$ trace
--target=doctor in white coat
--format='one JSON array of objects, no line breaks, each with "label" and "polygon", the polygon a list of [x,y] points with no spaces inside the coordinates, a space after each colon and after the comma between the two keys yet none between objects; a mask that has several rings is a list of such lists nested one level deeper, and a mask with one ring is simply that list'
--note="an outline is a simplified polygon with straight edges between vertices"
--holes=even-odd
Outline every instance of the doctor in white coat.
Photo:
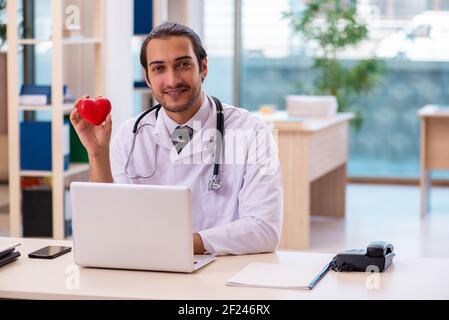
[{"label": "doctor in white coat", "polygon": [[[90,178],[92,182],[128,183],[188,186],[192,191],[193,245],[195,254],[208,253],[219,255],[230,254],[242,254],[274,251],[279,243],[282,225],[282,185],[276,145],[270,130],[264,123],[246,110],[223,104],[224,124],[223,136],[217,133],[217,124],[220,111],[217,107],[217,102],[203,91],[202,84],[208,73],[207,55],[197,34],[188,27],[175,23],[165,23],[153,29],[142,45],[140,61],[145,71],[147,83],[161,107],[143,116],[134,130],[137,117],[121,123],[111,142],[112,121],[110,114],[101,126],[92,126],[79,115],[76,102],[70,118],[79,137],[88,152],[90,167]],[[219,187],[211,188],[215,162],[219,163],[218,167]]]}]

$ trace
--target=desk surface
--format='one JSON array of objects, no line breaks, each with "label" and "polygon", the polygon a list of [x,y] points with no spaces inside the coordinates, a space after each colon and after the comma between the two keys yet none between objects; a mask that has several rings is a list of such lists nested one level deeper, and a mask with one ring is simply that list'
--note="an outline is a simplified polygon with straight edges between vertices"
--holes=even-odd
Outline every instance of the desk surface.
[{"label": "desk surface", "polygon": [[277,111],[271,114],[262,114],[259,112],[253,112],[256,116],[268,123],[271,123],[274,129],[286,131],[296,131],[306,133],[311,133],[316,132],[343,122],[346,122],[354,118],[354,113],[339,113],[335,116],[315,117],[306,117],[302,118],[292,117],[288,117],[287,111]]},{"label": "desk surface", "polygon": [[[365,273],[338,273],[330,271],[312,291],[277,289],[232,287],[226,286],[224,282],[251,262],[267,262],[298,265],[299,270],[303,262],[323,264],[329,261],[333,255],[281,251],[276,253],[239,256],[218,257],[214,262],[192,274],[80,268],[74,265],[73,252],[51,260],[28,259],[28,253],[47,245],[72,245],[71,241],[0,238],[0,243],[18,241],[22,243],[18,248],[22,255],[17,261],[0,268],[0,298],[48,299],[180,299],[229,299],[233,300],[244,299],[449,299],[449,259],[409,258],[395,257],[394,263],[387,272],[370,277]],[[372,286],[378,285],[378,289],[369,289],[367,282]]]},{"label": "desk surface", "polygon": [[418,110],[418,116],[422,117],[423,118],[449,118],[449,107],[447,106],[430,105],[426,105]]}]

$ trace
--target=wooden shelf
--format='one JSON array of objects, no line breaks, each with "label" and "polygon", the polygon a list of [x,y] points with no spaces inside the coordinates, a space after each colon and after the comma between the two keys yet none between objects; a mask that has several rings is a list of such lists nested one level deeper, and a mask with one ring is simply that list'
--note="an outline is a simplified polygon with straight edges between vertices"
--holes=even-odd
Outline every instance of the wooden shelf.
[{"label": "wooden shelf", "polygon": [[18,45],[30,45],[47,44],[52,44],[52,42],[51,40],[39,39],[33,39],[29,38],[27,39],[18,39],[17,42]]},{"label": "wooden shelf", "polygon": [[102,38],[91,37],[93,38],[65,38],[62,40],[62,44],[66,45],[81,44],[100,44],[104,41],[103,40]]},{"label": "wooden shelf", "polygon": [[[77,65],[68,67],[64,59],[73,52],[75,56],[79,56],[80,60],[69,61],[73,64],[80,64],[86,57],[79,55],[71,48],[67,49],[66,45],[93,45],[88,49],[93,67],[87,77],[93,77],[92,83],[88,83],[95,95],[103,95],[103,77],[104,63],[103,56],[104,0],[84,1],[80,4],[86,16],[92,22],[86,21],[86,25],[92,26],[85,33],[94,36],[64,36],[64,19],[67,2],[59,0],[49,0],[51,15],[51,29],[49,39],[37,39],[33,38],[19,39],[18,34],[19,17],[19,0],[7,1],[8,27],[7,31],[8,41],[7,71],[8,77],[8,118],[9,172],[10,204],[10,236],[15,237],[22,237],[21,186],[21,177],[52,177],[52,238],[57,239],[64,239],[65,229],[65,184],[69,177],[77,180],[77,174],[88,172],[90,166],[85,163],[71,163],[68,170],[64,170],[64,155],[66,151],[64,118],[60,114],[69,114],[73,108],[73,104],[64,103],[64,95],[62,90],[52,90],[52,104],[44,106],[34,105],[21,105],[18,89],[20,82],[18,73],[21,53],[20,46],[29,45],[41,45],[48,46],[51,50],[51,88],[62,88],[69,77],[72,81],[71,73],[79,74]],[[51,120],[51,155],[53,170],[49,171],[20,170],[20,111],[43,111],[50,112]]]},{"label": "wooden shelf", "polygon": [[[20,110],[18,111],[45,111],[49,112],[53,111],[55,107],[51,105],[45,106],[25,105],[19,105],[18,109]],[[71,104],[64,104],[63,107],[63,113],[66,114],[70,114],[73,108],[73,105]]]},{"label": "wooden shelf", "polygon": [[64,176],[67,177],[77,174],[89,171],[89,170],[90,167],[88,163],[72,163],[69,167],[69,169],[65,172]]},{"label": "wooden shelf", "polygon": [[[68,170],[64,171],[64,177],[68,177],[77,174],[81,173],[86,172],[89,170],[89,164],[87,163],[71,163]],[[23,177],[51,177],[52,175],[52,171],[27,170],[21,170],[19,174]]]},{"label": "wooden shelf", "polygon": [[[77,38],[76,37],[72,38],[64,38],[62,39],[62,43],[63,45],[88,44],[101,44],[103,41],[103,39],[98,37],[87,37],[85,38],[81,37]],[[53,40],[49,39],[34,39],[28,38],[30,39],[20,39],[17,41],[18,45],[30,45],[49,44],[53,45]]]}]

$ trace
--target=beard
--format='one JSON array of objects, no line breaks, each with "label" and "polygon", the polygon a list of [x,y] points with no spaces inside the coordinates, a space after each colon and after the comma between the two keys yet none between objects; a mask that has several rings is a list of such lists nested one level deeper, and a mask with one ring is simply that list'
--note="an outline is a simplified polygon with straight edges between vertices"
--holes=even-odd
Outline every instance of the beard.
[{"label": "beard", "polygon": [[[200,96],[201,92],[201,85],[192,88],[186,84],[180,84],[173,88],[164,88],[160,97],[156,96],[156,98],[163,108],[168,111],[174,113],[178,113],[183,112],[187,110],[194,105],[197,100]],[[174,102],[170,103],[168,100],[171,98],[165,99],[168,95],[164,92],[167,90],[176,90],[185,91],[181,94],[188,94],[187,98],[183,98],[184,102]]]}]

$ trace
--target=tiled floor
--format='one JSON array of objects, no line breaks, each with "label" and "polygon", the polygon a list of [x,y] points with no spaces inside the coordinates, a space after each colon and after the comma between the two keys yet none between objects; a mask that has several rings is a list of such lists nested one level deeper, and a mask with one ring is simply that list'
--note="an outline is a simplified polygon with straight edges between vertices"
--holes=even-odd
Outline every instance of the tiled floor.
[{"label": "tiled floor", "polygon": [[401,255],[449,258],[449,188],[433,187],[431,195],[431,212],[421,219],[419,212],[420,200],[418,187],[410,186],[387,186],[354,184],[348,186],[347,195],[347,212],[346,219],[335,219],[313,218],[311,226],[311,251],[320,252],[337,252],[343,249],[363,248],[373,240],[385,240],[394,244],[396,253]]},{"label": "tiled floor", "polygon": [[[419,215],[419,188],[412,186],[393,186],[352,184],[348,186],[347,199],[347,214],[345,219],[339,219],[320,217],[313,217],[311,225],[311,247],[309,251],[335,253],[346,249],[366,247],[369,242],[376,240],[385,240],[394,243],[396,254],[406,256],[418,256],[442,258],[449,258],[449,188],[433,187],[431,196],[432,210],[425,218],[421,219]],[[8,214],[0,212],[0,236],[8,236]],[[8,202],[8,189],[4,186],[0,186],[0,208]]]}]

